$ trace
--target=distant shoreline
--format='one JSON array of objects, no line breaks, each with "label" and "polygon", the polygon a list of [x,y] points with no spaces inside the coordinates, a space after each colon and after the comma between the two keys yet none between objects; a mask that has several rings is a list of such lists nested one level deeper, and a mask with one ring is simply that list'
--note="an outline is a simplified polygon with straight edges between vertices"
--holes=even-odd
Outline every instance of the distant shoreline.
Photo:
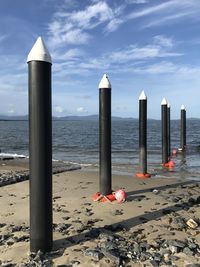
[{"label": "distant shoreline", "polygon": [[[96,121],[99,119],[99,115],[90,115],[86,116],[73,116],[55,117],[53,115],[52,120],[55,121],[88,121],[88,120],[92,121]],[[28,115],[22,116],[13,116],[15,117],[10,116],[0,115],[0,121],[28,121]],[[115,121],[138,121],[138,118],[124,117],[120,117],[112,116],[112,120]],[[157,119],[149,118],[146,120],[151,121],[161,121],[161,119]],[[187,120],[200,120],[200,118],[187,118]],[[171,119],[171,121],[179,121],[179,119]]]}]

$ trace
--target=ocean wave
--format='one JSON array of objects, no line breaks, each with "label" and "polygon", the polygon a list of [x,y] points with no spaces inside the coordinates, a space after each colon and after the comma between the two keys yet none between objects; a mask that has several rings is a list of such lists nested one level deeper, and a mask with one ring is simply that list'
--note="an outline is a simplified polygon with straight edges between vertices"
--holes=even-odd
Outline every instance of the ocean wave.
[{"label": "ocean wave", "polygon": [[27,158],[27,156],[20,154],[18,154],[14,153],[16,154],[8,153],[0,153],[0,158],[1,160],[10,159],[25,158]]}]

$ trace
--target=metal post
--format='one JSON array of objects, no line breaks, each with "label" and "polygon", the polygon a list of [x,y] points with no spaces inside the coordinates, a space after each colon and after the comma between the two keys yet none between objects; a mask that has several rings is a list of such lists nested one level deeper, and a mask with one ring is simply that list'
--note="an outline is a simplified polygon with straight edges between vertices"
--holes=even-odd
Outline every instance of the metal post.
[{"label": "metal post", "polygon": [[39,250],[46,252],[51,250],[53,237],[52,236],[52,121],[51,98],[51,57],[41,37],[39,37],[33,47],[28,56],[29,81],[29,152],[30,160],[29,164],[30,172],[30,252],[36,252]]},{"label": "metal post", "polygon": [[181,134],[180,149],[178,150],[183,151],[184,151],[186,147],[186,109],[184,105],[182,105],[181,108]]},{"label": "metal post", "polygon": [[164,97],[161,103],[161,109],[162,125],[162,164],[164,164],[168,163],[168,131],[167,114],[167,102],[165,98]]},{"label": "metal post", "polygon": [[99,130],[100,162],[100,190],[101,194],[106,196],[107,195],[112,193],[111,176],[112,176],[111,171],[111,85],[109,81],[108,77],[105,73],[99,85]]},{"label": "metal post", "polygon": [[169,159],[171,155],[171,115],[170,117],[171,113],[170,115],[171,112],[169,103],[168,102],[167,109],[167,114],[168,128],[168,155]]}]

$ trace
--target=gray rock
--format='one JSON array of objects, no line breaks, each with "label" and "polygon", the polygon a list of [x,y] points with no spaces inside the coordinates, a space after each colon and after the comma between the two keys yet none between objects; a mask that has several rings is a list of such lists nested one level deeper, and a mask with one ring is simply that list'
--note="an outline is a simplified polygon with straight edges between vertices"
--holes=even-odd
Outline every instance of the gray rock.
[{"label": "gray rock", "polygon": [[169,240],[168,243],[169,245],[177,247],[181,249],[182,249],[187,245],[186,242],[178,240]]},{"label": "gray rock", "polygon": [[84,256],[88,256],[93,258],[94,260],[99,261],[103,256],[103,255],[99,250],[95,249],[86,249],[88,250],[84,251]]},{"label": "gray rock", "polygon": [[194,254],[194,253],[189,247],[185,247],[183,250],[183,253],[189,256],[193,256]]},{"label": "gray rock", "polygon": [[119,255],[118,251],[112,250],[107,250],[103,248],[101,248],[101,251],[105,257],[106,257],[110,260],[114,262],[116,265],[120,265],[122,260]]}]

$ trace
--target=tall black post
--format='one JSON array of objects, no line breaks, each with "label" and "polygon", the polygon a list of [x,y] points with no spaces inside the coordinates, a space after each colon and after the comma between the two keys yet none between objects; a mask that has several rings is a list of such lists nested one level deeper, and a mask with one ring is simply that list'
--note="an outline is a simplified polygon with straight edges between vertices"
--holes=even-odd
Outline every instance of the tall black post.
[{"label": "tall black post", "polygon": [[167,114],[168,128],[168,156],[170,159],[171,153],[171,114],[170,114],[171,112],[169,103],[168,102],[167,109]]},{"label": "tall black post", "polygon": [[161,103],[161,109],[162,125],[162,164],[164,164],[168,163],[168,130],[167,113],[167,102],[165,98],[164,97]]},{"label": "tall black post", "polygon": [[139,160],[140,170],[143,174],[147,173],[147,133],[147,98],[144,92],[143,90],[139,98]]},{"label": "tall black post", "polygon": [[180,150],[183,151],[185,150],[186,146],[186,110],[184,105],[182,105],[181,108],[181,131],[180,146]]},{"label": "tall black post", "polygon": [[111,170],[111,85],[108,78],[106,74],[104,74],[102,79],[99,85],[99,138],[100,166],[100,193],[105,196],[112,193],[112,189],[111,181],[112,177]]},{"label": "tall black post", "polygon": [[51,57],[41,37],[39,37],[33,47],[28,56],[27,62],[28,62],[29,77],[28,81],[29,85],[29,152],[30,160],[29,164],[30,172],[30,251],[33,252],[40,250],[43,252],[51,251],[53,241],[52,232],[52,119],[51,96]]}]

